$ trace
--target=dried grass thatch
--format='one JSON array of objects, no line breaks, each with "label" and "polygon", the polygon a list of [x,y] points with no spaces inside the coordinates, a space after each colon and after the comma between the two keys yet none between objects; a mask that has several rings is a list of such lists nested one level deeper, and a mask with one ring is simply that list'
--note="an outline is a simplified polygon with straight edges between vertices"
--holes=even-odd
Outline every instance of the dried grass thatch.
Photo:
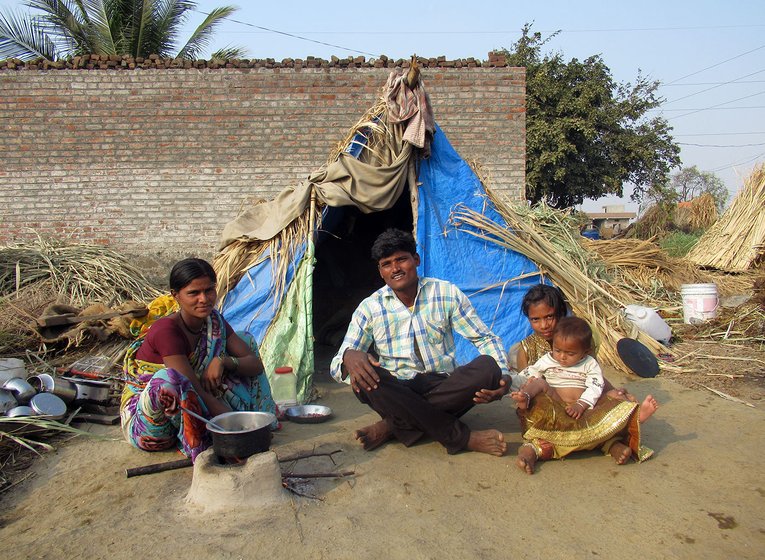
[{"label": "dried grass thatch", "polygon": [[[621,309],[630,302],[629,293],[602,279],[604,274],[594,275],[590,271],[599,264],[588,261],[588,254],[574,237],[576,233],[561,220],[554,219],[554,213],[543,210],[547,226],[541,227],[526,208],[512,205],[496,196],[487,188],[490,199],[506,222],[507,227],[498,224],[487,217],[465,207],[457,207],[451,215],[451,225],[465,232],[523,254],[536,263],[542,273],[550,278],[563,292],[570,303],[575,314],[586,319],[600,336],[601,342],[599,358],[603,363],[627,371],[616,351],[616,344],[619,339],[626,337],[636,338],[645,344],[655,353],[666,352],[666,347],[635,328],[622,314]],[[549,223],[555,223],[555,234],[550,234]],[[570,236],[572,243],[565,241]]]},{"label": "dried grass thatch", "polygon": [[672,292],[679,292],[681,284],[706,282],[708,276],[699,271],[695,266],[685,260],[671,257],[651,240],[631,239],[621,239],[592,241],[582,237],[581,242],[583,246],[596,255],[606,266],[609,272],[614,276],[622,279],[622,287],[635,294],[635,300],[655,306],[660,306],[665,302],[674,299]]},{"label": "dried grass thatch", "polygon": [[765,165],[758,165],[746,180],[743,188],[738,194],[731,205],[723,215],[700,239],[686,257],[699,266],[734,272],[749,270],[765,260]]},{"label": "dried grass thatch", "polygon": [[670,224],[673,224],[674,205],[660,204],[654,204],[636,221],[628,227],[624,235],[625,238],[651,239],[663,234],[670,229]]},{"label": "dried grass thatch", "polygon": [[676,226],[682,230],[687,232],[691,232],[701,230],[706,230],[716,222],[718,218],[718,213],[714,198],[708,192],[685,203],[679,203],[675,211],[674,221]]},{"label": "dried grass thatch", "polygon": [[111,305],[129,300],[149,301],[161,293],[148,282],[140,270],[129,263],[124,256],[106,247],[48,239],[38,236],[36,240],[26,243],[18,243],[0,248],[0,296],[7,296],[18,292],[21,288],[45,281],[50,282],[59,299],[80,307],[97,302],[107,303]]}]

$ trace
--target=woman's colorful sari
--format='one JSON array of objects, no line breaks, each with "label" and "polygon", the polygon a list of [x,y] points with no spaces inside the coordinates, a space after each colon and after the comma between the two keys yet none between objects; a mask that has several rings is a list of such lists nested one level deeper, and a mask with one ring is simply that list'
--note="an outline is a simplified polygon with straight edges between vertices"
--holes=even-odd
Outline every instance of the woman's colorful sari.
[{"label": "woman's colorful sari", "polygon": [[[179,408],[174,414],[166,414],[162,399],[172,398],[182,406],[205,417],[210,418],[208,410],[188,379],[182,374],[161,364],[156,364],[136,359],[136,353],[145,339],[141,338],[129,347],[124,362],[125,385],[121,402],[121,425],[126,439],[138,448],[150,451],[165,449],[176,446],[187,456],[195,460],[196,456],[211,445],[211,439],[204,423]],[[275,406],[265,373],[255,377],[224,376],[221,394],[217,395],[235,411],[261,411],[275,413]],[[196,373],[200,378],[212,359],[221,354],[226,348],[226,335],[225,322],[217,310],[207,319],[206,336],[201,337],[189,360]],[[258,349],[254,338],[247,333],[238,333],[257,355]]]}]

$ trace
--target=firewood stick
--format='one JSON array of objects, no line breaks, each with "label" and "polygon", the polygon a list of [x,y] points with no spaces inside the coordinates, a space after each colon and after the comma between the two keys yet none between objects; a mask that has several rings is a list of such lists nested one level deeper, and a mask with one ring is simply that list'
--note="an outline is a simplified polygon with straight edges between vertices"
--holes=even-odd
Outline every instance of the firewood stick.
[{"label": "firewood stick", "polygon": [[162,463],[152,464],[140,467],[131,468],[125,469],[126,477],[129,478],[148,474],[152,474],[161,472],[189,467],[193,465],[191,458],[185,458],[179,460]]}]

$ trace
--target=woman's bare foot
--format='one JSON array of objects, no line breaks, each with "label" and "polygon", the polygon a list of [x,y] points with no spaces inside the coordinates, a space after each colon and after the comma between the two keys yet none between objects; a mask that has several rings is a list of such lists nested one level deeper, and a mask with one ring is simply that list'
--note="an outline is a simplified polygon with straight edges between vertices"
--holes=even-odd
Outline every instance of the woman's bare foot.
[{"label": "woman's bare foot", "polygon": [[376,423],[355,431],[354,436],[362,445],[363,449],[369,451],[377,448],[392,438],[393,434],[388,424],[385,420],[381,420]]},{"label": "woman's bare foot", "polygon": [[616,442],[610,447],[609,453],[618,465],[624,465],[630,458],[632,454],[632,450],[626,445],[620,442]]},{"label": "woman's bare foot", "polygon": [[523,471],[530,475],[534,473],[534,470],[537,459],[536,453],[534,449],[531,445],[523,444],[518,448],[518,456],[516,460],[516,465]]},{"label": "woman's bare foot", "polygon": [[640,405],[639,420],[640,423],[643,423],[655,413],[659,406],[658,402],[653,396],[649,394]]},{"label": "woman's bare foot", "polygon": [[467,446],[467,450],[480,452],[498,456],[504,455],[507,445],[504,440],[504,435],[496,429],[490,429],[491,430],[475,431],[471,432]]},{"label": "woman's bare foot", "polygon": [[637,399],[623,388],[617,389],[612,389],[606,392],[606,395],[612,398],[625,401],[633,402],[637,402]]}]

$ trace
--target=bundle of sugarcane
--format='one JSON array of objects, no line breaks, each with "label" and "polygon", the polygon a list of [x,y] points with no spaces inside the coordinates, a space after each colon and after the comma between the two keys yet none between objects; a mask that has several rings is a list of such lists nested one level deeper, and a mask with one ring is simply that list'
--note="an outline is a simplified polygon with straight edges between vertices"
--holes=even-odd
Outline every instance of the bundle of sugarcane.
[{"label": "bundle of sugarcane", "polygon": [[649,239],[661,234],[665,233],[673,222],[675,208],[674,204],[661,204],[653,204],[637,221],[630,225],[625,233],[624,237],[630,238],[635,237],[642,239]]},{"label": "bundle of sugarcane", "polygon": [[746,180],[743,188],[723,215],[699,240],[686,257],[699,266],[734,272],[748,270],[765,259],[765,165],[758,165]]},{"label": "bundle of sugarcane", "polygon": [[149,282],[138,268],[130,264],[125,256],[103,246],[74,243],[38,236],[36,240],[0,247],[0,295],[13,294],[22,288],[39,282],[50,281],[59,298],[73,305],[82,306],[96,302],[120,303],[128,300],[149,301],[161,293]]},{"label": "bundle of sugarcane", "polygon": [[[622,239],[593,241],[583,238],[581,242],[584,247],[598,256],[615,276],[621,276],[626,282],[644,290],[647,300],[656,299],[672,299],[670,292],[677,292],[682,284],[703,282],[705,277],[694,265],[685,260],[671,257],[651,240],[631,239]],[[653,305],[659,302],[649,301]],[[664,295],[660,295],[663,290]]]},{"label": "bundle of sugarcane", "polygon": [[486,216],[463,206],[455,208],[450,219],[453,226],[462,231],[513,250],[530,258],[551,281],[563,291],[575,314],[587,320],[595,331],[600,335],[601,344],[598,357],[601,362],[624,371],[628,371],[616,352],[616,343],[623,337],[637,338],[655,353],[667,352],[666,347],[636,328],[624,316],[620,309],[632,301],[624,301],[614,294],[624,294],[622,290],[603,281],[597,281],[588,276],[584,267],[561,250],[531,221],[524,217],[520,207],[514,207],[489,192],[489,196],[508,226],[498,224]]},{"label": "bundle of sugarcane", "polygon": [[682,230],[691,232],[692,231],[705,230],[715,223],[718,218],[717,208],[714,199],[711,194],[706,193],[685,203],[678,204],[675,214],[674,222]]}]

